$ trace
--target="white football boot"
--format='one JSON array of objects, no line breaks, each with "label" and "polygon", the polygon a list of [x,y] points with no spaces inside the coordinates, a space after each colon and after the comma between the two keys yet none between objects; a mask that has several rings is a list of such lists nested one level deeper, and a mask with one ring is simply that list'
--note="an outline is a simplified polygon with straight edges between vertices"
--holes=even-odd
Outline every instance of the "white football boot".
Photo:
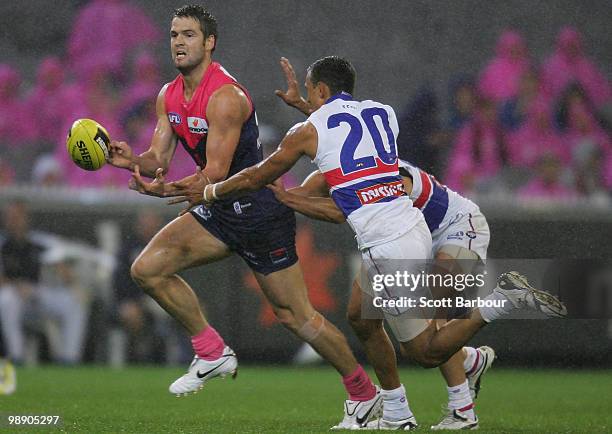
[{"label": "white football boot", "polygon": [[449,410],[446,415],[440,423],[431,427],[431,430],[474,430],[478,429],[478,418],[471,419],[464,414],[458,410]]},{"label": "white football boot", "polygon": [[417,429],[418,425],[414,416],[397,421],[388,421],[381,417],[381,418],[370,421],[367,425],[367,430],[405,430],[407,431]]},{"label": "white football boot", "polygon": [[190,393],[196,393],[203,388],[204,384],[211,379],[217,377],[224,378],[230,374],[234,379],[237,375],[238,364],[236,355],[230,347],[226,346],[220,358],[216,360],[210,361],[200,359],[196,354],[186,374],[181,377],[171,384],[169,388],[169,392],[178,396],[185,396]]},{"label": "white football boot", "polygon": [[332,427],[331,430],[356,430],[365,428],[370,420],[381,415],[383,401],[381,392],[379,387],[376,385],[376,395],[371,399],[367,401],[360,401],[346,400],[344,404],[344,418],[339,424]]},{"label": "white football boot", "polygon": [[476,349],[483,361],[479,369],[469,375],[466,375],[467,377],[470,393],[472,400],[474,400],[478,397],[481,387],[481,381],[484,374],[489,370],[493,363],[496,357],[495,352],[491,347],[486,346],[482,346]]},{"label": "white football boot", "polygon": [[566,306],[555,296],[544,291],[533,288],[529,283],[526,277],[515,271],[511,271],[502,274],[498,279],[498,284],[494,291],[504,295],[512,304],[515,308],[532,310],[543,313],[550,317],[565,317],[567,314]]}]

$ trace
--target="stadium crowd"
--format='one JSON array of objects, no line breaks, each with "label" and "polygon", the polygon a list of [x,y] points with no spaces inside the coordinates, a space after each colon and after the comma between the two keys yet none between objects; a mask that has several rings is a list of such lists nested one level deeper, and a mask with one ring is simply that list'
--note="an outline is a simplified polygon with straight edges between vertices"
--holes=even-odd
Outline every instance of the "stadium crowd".
[{"label": "stadium crowd", "polygon": [[495,57],[486,64],[476,79],[463,76],[453,80],[449,88],[449,116],[445,124],[439,121],[440,105],[432,88],[424,87],[405,110],[400,122],[400,155],[433,172],[448,186],[468,196],[478,192],[515,192],[520,198],[567,201],[585,197],[607,200],[612,188],[612,146],[610,132],[610,110],[612,106],[612,89],[609,81],[585,53],[581,34],[574,27],[564,27],[559,31],[554,52],[539,66],[530,55],[525,39],[516,30],[506,30],[498,39]]},{"label": "stadium crowd", "polygon": [[[612,191],[612,84],[588,55],[580,31],[571,27],[560,28],[552,54],[539,63],[530,55],[526,39],[515,29],[500,34],[495,55],[476,77],[460,75],[450,82],[448,102],[444,105],[432,87],[425,85],[400,112],[399,156],[435,174],[443,183],[468,196],[490,193],[515,194],[519,199],[561,201],[592,200],[609,205]],[[27,89],[22,86],[22,77],[16,65],[0,64],[0,187],[19,184],[51,186],[126,188],[128,177],[111,169],[86,174],[70,160],[65,147],[65,135],[74,119],[86,117],[97,120],[117,137],[124,137],[138,153],[147,148],[155,123],[154,97],[161,86],[160,68],[154,48],[162,42],[162,32],[144,11],[123,0],[94,0],[82,7],[66,43],[65,57],[46,57],[39,62],[35,83]],[[0,234],[0,325],[4,350],[15,362],[27,359],[26,336],[47,326],[46,318],[60,318],[52,358],[61,363],[77,363],[82,359],[92,292],[81,287],[75,276],[70,255],[54,255],[54,238],[29,231],[27,211],[20,203],[3,206],[3,222]],[[103,320],[122,331],[123,347],[130,349],[124,358],[130,361],[160,361],[172,339],[166,317],[148,303],[129,279],[128,265],[163,222],[150,214],[138,219],[136,236],[121,247],[113,281],[112,308]],[[176,152],[169,176],[176,179],[193,173],[195,166],[186,152]],[[129,27],[122,20],[129,15]],[[144,330],[156,332],[144,335]]]},{"label": "stadium crowd", "polygon": [[[444,105],[431,87],[426,84],[400,113],[400,155],[437,175],[442,182],[468,196],[480,193],[516,193],[519,197],[568,201],[586,197],[607,201],[612,190],[612,146],[611,137],[612,89],[610,82],[586,53],[582,36],[577,28],[565,27],[559,30],[553,52],[539,64],[530,53],[526,39],[517,30],[506,30],[499,37],[495,54],[476,77],[458,76],[450,82],[448,103]],[[107,169],[84,175],[69,159],[64,145],[66,132],[74,118],[87,117],[97,120],[117,137],[125,138],[139,151],[146,149],[155,124],[154,99],[161,85],[160,68],[154,50],[162,41],[162,32],[143,10],[123,0],[93,0],[82,8],[68,37],[65,57],[46,57],[39,63],[35,83],[28,89],[23,89],[20,71],[11,64],[0,64],[0,184],[25,183],[82,187],[125,187],[127,178]],[[177,179],[193,172],[194,166],[185,152],[177,152],[169,177]],[[129,27],[123,22],[128,15],[130,19]],[[32,155],[39,157],[32,165]]]}]

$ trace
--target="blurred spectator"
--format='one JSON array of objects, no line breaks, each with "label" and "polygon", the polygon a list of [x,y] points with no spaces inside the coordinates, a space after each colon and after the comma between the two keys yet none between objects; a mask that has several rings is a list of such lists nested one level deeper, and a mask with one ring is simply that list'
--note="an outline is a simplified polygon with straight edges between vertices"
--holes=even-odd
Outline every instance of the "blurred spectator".
[{"label": "blurred spectator", "polygon": [[524,73],[520,80],[518,94],[514,97],[503,102],[500,111],[500,120],[505,131],[516,130],[523,125],[534,105],[548,105],[550,102],[541,83],[538,73],[534,68]]},{"label": "blurred spectator", "polygon": [[594,198],[602,198],[607,200],[607,191],[610,187],[607,183],[607,170],[608,158],[601,148],[592,142],[585,142],[574,149],[573,156],[573,169],[576,187],[580,194]]},{"label": "blurred spectator", "polygon": [[541,156],[537,165],[536,174],[531,181],[518,190],[519,199],[539,201],[543,200],[560,201],[574,201],[577,197],[576,191],[572,188],[566,186],[562,180],[563,170],[558,156],[553,153],[548,153]]},{"label": "blurred spectator", "polygon": [[0,322],[3,338],[10,358],[19,363],[23,362],[25,354],[25,329],[40,329],[42,321],[51,318],[58,318],[60,322],[61,336],[60,347],[56,349],[57,361],[64,363],[77,363],[80,359],[82,342],[86,319],[85,310],[81,302],[70,286],[74,283],[66,269],[60,270],[59,279],[51,286],[41,285],[41,268],[45,247],[30,230],[28,212],[24,203],[14,202],[6,205],[3,210],[4,234],[5,238],[0,249]]},{"label": "blurred spectator", "polygon": [[76,73],[79,81],[87,81],[92,73],[101,69],[109,72],[114,78],[123,79],[123,74],[126,69],[125,59],[129,59],[139,46],[145,46],[150,48],[160,40],[160,33],[156,25],[146,13],[139,7],[125,0],[92,0],[79,11],[68,40],[67,48],[71,66]]},{"label": "blurred spectator", "polygon": [[527,113],[524,115],[526,119],[521,127],[516,131],[508,133],[507,137],[509,160],[513,165],[521,167],[533,167],[540,159],[543,154],[552,153],[559,157],[564,166],[568,166],[571,161],[571,153],[570,151],[552,125],[552,116],[548,105],[541,101],[532,103]]},{"label": "blurred spectator", "polygon": [[520,81],[522,77],[530,68],[530,61],[526,44],[521,34],[514,30],[506,30],[501,35],[497,43],[496,50],[496,55],[487,65],[482,72],[478,84],[479,93],[483,96],[496,102],[500,102],[515,97],[518,93]]},{"label": "blurred spectator", "polygon": [[557,37],[556,51],[546,60],[543,66],[543,82],[552,96],[557,98],[570,85],[575,82],[579,83],[590,99],[598,109],[607,103],[612,102],[612,89],[609,82],[599,69],[584,53],[581,34],[575,28],[567,26],[562,28]]},{"label": "blurred spectator", "polygon": [[566,147],[571,155],[574,151],[574,149],[587,143],[591,143],[600,148],[605,156],[612,148],[609,136],[602,126],[602,124],[597,116],[594,108],[589,99],[583,90],[579,85],[571,85],[566,91],[559,104],[556,117],[558,126],[566,143]]},{"label": "blurred spectator", "polygon": [[466,77],[459,77],[452,80],[449,85],[450,103],[450,109],[448,125],[448,129],[455,132],[462,128],[464,124],[472,118],[475,110],[477,98],[477,94],[473,80]]},{"label": "blurred spectator", "polygon": [[145,102],[150,102],[153,106],[153,117],[155,118],[154,105],[161,86],[161,81],[159,67],[154,56],[147,52],[141,52],[134,60],[132,67],[132,71],[130,83],[125,93],[121,106],[124,111],[129,111]]},{"label": "blurred spectator", "polygon": [[37,141],[49,145],[47,150],[51,150],[59,143],[64,143],[67,130],[65,126],[70,122],[73,108],[82,105],[82,96],[76,87],[67,83],[65,79],[65,67],[57,57],[50,56],[44,59],[39,66],[35,85],[26,99],[27,110],[36,121],[32,126],[35,132]]},{"label": "blurred spectator", "polygon": [[55,157],[51,154],[42,154],[36,161],[33,166],[31,180],[34,185],[42,187],[50,187],[62,185],[64,179],[61,166]]},{"label": "blurred spectator", "polygon": [[441,149],[444,143],[438,120],[438,106],[436,96],[432,88],[428,86],[424,86],[407,106],[405,112],[399,119],[399,135],[397,139],[397,148],[399,157],[413,163],[427,171],[439,174]]},{"label": "blurred spectator", "polygon": [[34,119],[28,118],[24,101],[21,99],[20,90],[22,80],[18,71],[9,65],[4,64],[0,64],[0,148],[8,147],[15,148],[25,143],[29,143],[35,138]]},{"label": "blurred spectator", "polygon": [[69,119],[62,129],[64,131],[59,139],[55,152],[55,157],[61,165],[65,183],[75,187],[108,187],[124,185],[124,179],[116,176],[118,172],[109,166],[97,171],[85,172],[73,163],[66,151],[65,141],[66,133],[74,120],[81,118],[90,118],[95,120],[105,127],[112,139],[125,137],[120,123],[118,110],[119,106],[118,97],[112,83],[111,78],[104,69],[99,68],[92,74],[87,82],[78,85],[78,90],[81,96],[79,104],[71,107]]},{"label": "blurred spectator", "polygon": [[474,191],[483,183],[499,173],[508,160],[505,140],[501,126],[498,121],[496,109],[494,102],[482,97],[478,102],[476,112],[472,120],[465,124],[457,136],[447,164],[447,175],[445,179],[446,183],[452,188],[467,194]]},{"label": "blurred spectator", "polygon": [[163,335],[167,333],[168,325],[164,322],[167,316],[131,279],[130,268],[136,258],[162,226],[163,222],[161,216],[151,209],[139,213],[133,227],[132,236],[124,238],[125,242],[121,248],[114,276],[114,295],[115,307],[113,311],[117,315],[114,320],[126,337],[127,358],[128,362],[150,363],[163,361],[164,353]]},{"label": "blurred spectator", "polygon": [[7,186],[13,184],[15,176],[15,172],[9,163],[0,154],[0,187]]}]

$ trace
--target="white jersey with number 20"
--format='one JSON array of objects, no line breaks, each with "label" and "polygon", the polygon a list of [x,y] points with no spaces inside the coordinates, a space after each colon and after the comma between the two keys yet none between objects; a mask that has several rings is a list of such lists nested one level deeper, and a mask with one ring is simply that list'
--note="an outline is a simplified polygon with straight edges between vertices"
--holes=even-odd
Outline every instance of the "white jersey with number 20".
[{"label": "white jersey with number 20", "polygon": [[330,196],[346,217],[355,234],[360,249],[364,249],[396,239],[414,227],[423,217],[419,210],[412,207],[412,202],[405,192],[399,173],[396,143],[399,127],[392,107],[371,100],[355,101],[347,92],[335,95],[309,117],[308,121],[315,127],[318,135],[318,146],[314,162],[325,177],[330,189]]}]

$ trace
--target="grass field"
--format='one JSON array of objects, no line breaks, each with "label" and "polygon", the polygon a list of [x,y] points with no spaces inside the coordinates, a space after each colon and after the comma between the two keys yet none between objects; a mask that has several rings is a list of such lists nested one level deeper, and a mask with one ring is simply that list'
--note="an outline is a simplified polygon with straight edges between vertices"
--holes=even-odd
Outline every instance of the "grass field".
[{"label": "grass field", "polygon": [[[61,415],[64,425],[54,431],[99,433],[104,432],[151,433],[242,433],[298,433],[325,432],[341,419],[344,393],[334,371],[324,368],[242,367],[236,381],[213,379],[198,395],[176,398],[167,392],[167,385],[183,372],[179,369],[146,367],[117,370],[102,367],[59,368],[54,366],[18,370],[18,391],[12,396],[0,396],[0,413],[5,419],[8,414]],[[510,370],[493,369],[485,378],[477,409],[481,422],[481,432],[586,433],[612,432],[611,398],[612,394],[612,371]],[[402,370],[402,379],[407,388],[410,403],[420,425],[419,431],[429,431],[429,426],[439,421],[446,394],[443,382],[436,371],[416,368]],[[36,429],[10,428],[11,432],[47,432],[55,429],[37,427]],[[7,430],[6,423],[0,425],[0,433]]]}]

